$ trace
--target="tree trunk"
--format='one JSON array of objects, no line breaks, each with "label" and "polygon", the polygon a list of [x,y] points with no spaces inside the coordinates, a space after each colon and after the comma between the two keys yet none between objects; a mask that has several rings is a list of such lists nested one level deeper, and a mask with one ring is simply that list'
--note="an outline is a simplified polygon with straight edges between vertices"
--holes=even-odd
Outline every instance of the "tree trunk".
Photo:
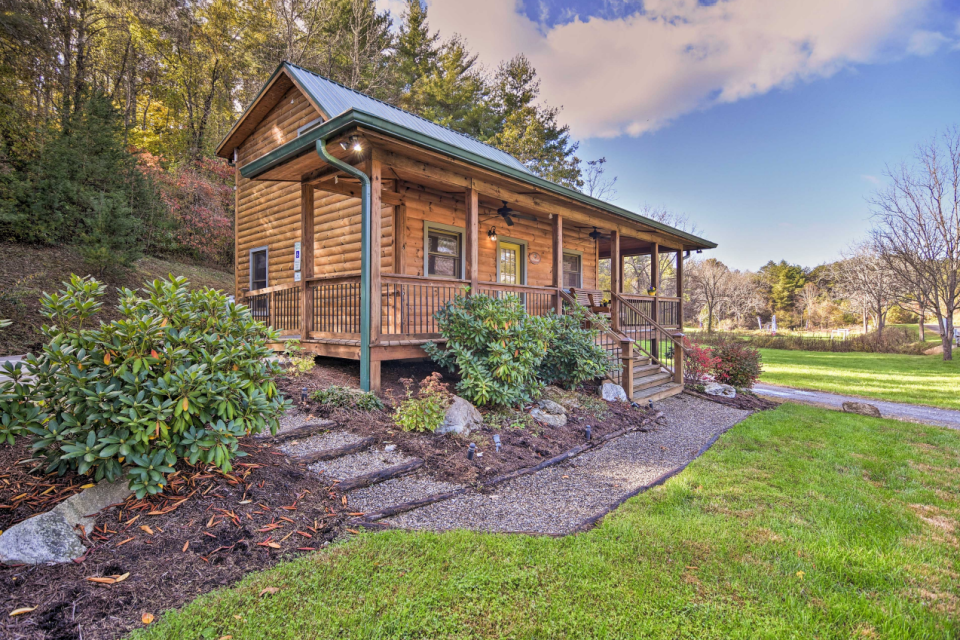
[{"label": "tree trunk", "polygon": [[921,307],[919,311],[919,338],[920,342],[925,342],[925,329],[924,325],[925,321],[925,316],[924,309]]},{"label": "tree trunk", "polygon": [[953,322],[954,309],[948,309],[947,314],[944,320],[945,329],[942,336],[943,354],[943,360],[948,361],[952,360],[953,340],[953,333],[954,329]]}]

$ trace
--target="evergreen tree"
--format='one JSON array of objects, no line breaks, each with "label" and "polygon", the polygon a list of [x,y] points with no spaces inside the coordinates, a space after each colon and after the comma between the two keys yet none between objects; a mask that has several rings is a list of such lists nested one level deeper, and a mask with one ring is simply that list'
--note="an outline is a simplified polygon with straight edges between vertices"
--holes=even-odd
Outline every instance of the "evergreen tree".
[{"label": "evergreen tree", "polygon": [[469,52],[460,37],[454,37],[441,47],[428,74],[420,77],[411,87],[406,100],[409,110],[439,124],[482,140],[488,139],[497,132],[498,119],[489,102],[489,90],[477,63],[477,55]]},{"label": "evergreen tree", "polygon": [[427,11],[420,0],[408,0],[406,8],[402,16],[402,21],[397,38],[395,59],[397,65],[400,88],[405,94],[409,93],[417,81],[434,71],[438,54],[439,33],[431,33],[427,21]]},{"label": "evergreen tree", "polygon": [[92,201],[92,210],[86,220],[86,230],[79,238],[80,252],[87,264],[96,270],[96,275],[100,277],[121,267],[128,267],[143,255],[139,241],[141,226],[124,199],[122,194],[115,193],[111,194],[102,193]]},{"label": "evergreen tree", "polygon": [[494,145],[518,158],[534,173],[550,181],[573,188],[583,187],[579,158],[575,154],[580,144],[570,139],[569,126],[558,123],[559,108],[536,104],[540,89],[535,69],[524,55],[520,54],[508,62],[500,64],[495,77],[493,92],[493,102],[502,120],[500,131],[491,139]]}]

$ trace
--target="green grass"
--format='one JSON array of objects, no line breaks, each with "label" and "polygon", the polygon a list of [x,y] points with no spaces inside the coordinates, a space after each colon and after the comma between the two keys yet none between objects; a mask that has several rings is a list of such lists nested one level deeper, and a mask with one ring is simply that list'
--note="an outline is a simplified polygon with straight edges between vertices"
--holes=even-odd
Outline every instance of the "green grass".
[{"label": "green grass", "polygon": [[[233,640],[276,638],[953,638],[960,632],[960,581],[956,580],[960,555],[954,530],[960,511],[960,432],[789,405],[774,410],[755,415],[726,434],[713,449],[665,485],[630,500],[594,531],[561,539],[456,532],[440,534],[397,531],[362,535],[344,544],[248,577],[236,587],[208,594],[134,636],[140,640],[232,636]],[[278,587],[277,594],[258,596],[264,587]]]},{"label": "green grass", "polygon": [[901,402],[960,409],[960,360],[945,362],[941,356],[927,356],[863,353],[835,353],[766,349],[761,349],[763,360],[763,372],[761,382]]}]

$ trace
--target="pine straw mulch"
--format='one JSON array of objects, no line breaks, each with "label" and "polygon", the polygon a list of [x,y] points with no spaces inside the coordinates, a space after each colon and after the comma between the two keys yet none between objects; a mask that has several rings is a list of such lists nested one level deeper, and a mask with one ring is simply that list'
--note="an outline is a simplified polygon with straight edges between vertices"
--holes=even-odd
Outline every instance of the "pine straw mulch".
[{"label": "pine straw mulch", "polygon": [[[585,386],[576,394],[565,394],[581,403],[580,408],[568,409],[568,421],[564,427],[553,427],[536,422],[519,411],[495,412],[482,406],[478,409],[485,417],[485,425],[464,437],[402,431],[393,421],[393,409],[402,397],[402,378],[410,378],[419,381],[434,372],[442,372],[442,381],[455,393],[455,377],[428,362],[384,362],[382,372],[382,398],[387,406],[385,411],[363,411],[346,408],[331,408],[309,399],[296,405],[296,409],[307,423],[319,417],[333,420],[338,425],[332,429],[348,431],[365,438],[374,437],[377,449],[392,443],[402,454],[425,461],[422,470],[437,480],[469,485],[477,485],[507,473],[535,465],[584,443],[586,426],[591,424],[593,437],[597,438],[628,427],[643,431],[656,413],[645,407],[632,407],[628,404],[608,403],[599,398],[595,387]],[[296,378],[281,378],[276,382],[285,396],[299,400],[303,388],[310,392],[333,385],[359,387],[358,363],[319,358],[313,370]],[[468,461],[467,455],[470,443],[475,443],[480,456]],[[501,452],[496,451],[493,437],[496,433],[501,439]],[[526,419],[523,427],[503,425],[519,419]]]},{"label": "pine straw mulch", "polygon": [[[216,469],[180,463],[164,493],[137,501],[132,495],[125,503],[104,510],[97,516],[95,529],[86,540],[89,550],[78,563],[53,566],[0,566],[0,637],[53,640],[93,640],[117,638],[142,625],[143,614],[155,615],[191,600],[208,591],[233,583],[246,574],[324,547],[340,533],[347,518],[345,499],[300,465],[270,447],[245,438],[240,446],[250,455],[237,459],[233,473],[225,474]],[[0,504],[16,507],[0,509],[0,529],[48,509],[79,490],[85,480],[76,476],[60,478],[30,472],[31,466],[16,463],[31,456],[27,444],[0,447]],[[10,618],[9,612],[19,608],[37,607],[30,612]]]}]

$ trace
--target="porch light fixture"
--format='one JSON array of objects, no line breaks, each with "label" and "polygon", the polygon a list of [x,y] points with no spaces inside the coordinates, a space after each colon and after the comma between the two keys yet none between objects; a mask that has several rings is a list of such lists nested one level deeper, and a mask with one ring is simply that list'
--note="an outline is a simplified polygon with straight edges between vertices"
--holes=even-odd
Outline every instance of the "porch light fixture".
[{"label": "porch light fixture", "polygon": [[341,148],[345,151],[351,149],[355,152],[362,152],[362,145],[359,136],[353,135],[346,141],[341,141],[340,144]]},{"label": "porch light fixture", "polygon": [[488,238],[492,241],[496,242],[497,240],[497,234],[494,226],[489,230],[488,231]]}]

